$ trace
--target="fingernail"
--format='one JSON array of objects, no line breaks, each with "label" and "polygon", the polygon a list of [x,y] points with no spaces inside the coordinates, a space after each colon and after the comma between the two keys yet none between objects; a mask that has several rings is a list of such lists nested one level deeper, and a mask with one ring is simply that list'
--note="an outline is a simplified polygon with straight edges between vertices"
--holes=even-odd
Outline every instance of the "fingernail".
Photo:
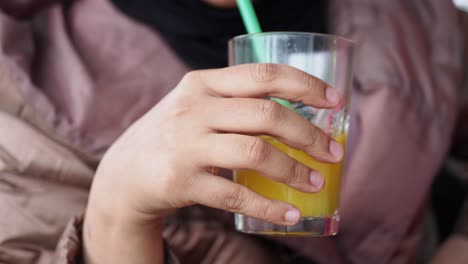
[{"label": "fingernail", "polygon": [[337,104],[339,102],[340,98],[337,91],[333,88],[331,87],[327,87],[326,90],[326,97],[329,102],[333,104]]},{"label": "fingernail", "polygon": [[298,222],[300,215],[299,211],[296,209],[289,209],[285,214],[285,219],[287,222],[294,223]]},{"label": "fingernail", "polygon": [[343,154],[343,147],[338,143],[332,140],[331,140],[329,145],[329,149],[330,153],[336,160],[340,160],[342,158]]},{"label": "fingernail", "polygon": [[316,171],[312,171],[310,174],[310,183],[316,187],[321,189],[323,184],[324,180],[323,176],[318,172]]}]

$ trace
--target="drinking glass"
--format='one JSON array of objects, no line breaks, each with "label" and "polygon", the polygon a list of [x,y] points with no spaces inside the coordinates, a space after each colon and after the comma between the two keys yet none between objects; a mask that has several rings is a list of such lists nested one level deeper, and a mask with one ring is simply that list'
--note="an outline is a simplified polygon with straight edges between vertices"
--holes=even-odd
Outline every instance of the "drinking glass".
[{"label": "drinking glass", "polygon": [[[229,41],[229,64],[234,65],[250,63],[265,63],[286,64],[306,72],[319,78],[338,91],[343,99],[335,109],[320,109],[308,106],[298,102],[286,102],[286,106],[318,127],[346,148],[349,124],[350,86],[352,73],[353,43],[341,37],[322,34],[291,32],[274,32],[272,33],[262,33],[239,36]],[[337,234],[340,220],[339,211],[340,190],[345,161],[335,164],[330,164],[319,162],[304,152],[290,147],[270,136],[261,136],[264,140],[293,158],[311,168],[321,173],[325,179],[324,187],[320,192],[311,194],[298,191],[281,183],[273,181],[254,171],[244,170],[238,170],[234,172],[234,181],[266,197],[290,203],[299,209],[302,217],[298,224],[291,226],[285,226],[277,225],[239,214],[235,214],[235,225],[237,230],[242,232],[260,234],[302,236],[300,235],[317,236],[329,236]],[[277,98],[268,98],[273,100]]]}]

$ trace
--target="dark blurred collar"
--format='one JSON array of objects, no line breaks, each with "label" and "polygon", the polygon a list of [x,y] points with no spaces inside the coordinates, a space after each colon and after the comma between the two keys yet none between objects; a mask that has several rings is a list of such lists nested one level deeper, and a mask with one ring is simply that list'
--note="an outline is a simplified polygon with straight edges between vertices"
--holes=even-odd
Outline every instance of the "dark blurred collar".
[{"label": "dark blurred collar", "polygon": [[[178,56],[190,66],[196,69],[205,68],[222,67],[227,65],[227,41],[234,36],[245,34],[245,30],[237,8],[222,9],[211,6],[200,0],[111,0],[115,5],[128,15],[148,25],[159,32]],[[325,19],[326,9],[324,0],[262,0],[255,3],[258,16],[264,31],[292,31],[325,32]]]}]

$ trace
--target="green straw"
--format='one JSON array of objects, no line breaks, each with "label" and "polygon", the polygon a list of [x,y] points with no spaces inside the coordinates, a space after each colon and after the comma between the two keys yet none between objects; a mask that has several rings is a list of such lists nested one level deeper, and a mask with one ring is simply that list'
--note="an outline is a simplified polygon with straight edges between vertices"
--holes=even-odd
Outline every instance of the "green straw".
[{"label": "green straw", "polygon": [[[262,32],[258,19],[251,1],[249,0],[237,0],[237,4],[244,24],[246,28],[248,34],[253,34]],[[266,62],[262,55],[263,54],[261,51],[263,47],[259,47],[254,40],[254,45],[257,57],[262,62]],[[291,103],[286,100],[278,98],[270,98],[273,100],[288,108],[291,108]]]},{"label": "green straw", "polygon": [[237,4],[242,18],[245,26],[248,33],[249,34],[261,33],[262,31],[256,14],[253,6],[250,0],[237,0]]}]

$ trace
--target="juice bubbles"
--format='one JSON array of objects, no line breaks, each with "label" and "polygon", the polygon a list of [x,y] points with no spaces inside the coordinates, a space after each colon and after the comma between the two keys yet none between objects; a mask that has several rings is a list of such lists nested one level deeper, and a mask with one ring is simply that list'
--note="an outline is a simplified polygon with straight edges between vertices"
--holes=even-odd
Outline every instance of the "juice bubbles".
[{"label": "juice bubbles", "polygon": [[[238,183],[245,186],[254,191],[266,197],[290,203],[297,207],[301,212],[303,218],[314,217],[331,217],[339,207],[339,196],[341,184],[341,179],[344,162],[333,164],[323,163],[319,162],[304,152],[297,150],[286,145],[271,137],[263,136],[261,137],[275,147],[286,153],[291,157],[305,165],[319,172],[324,176],[325,180],[323,188],[319,193],[304,193],[287,186],[287,185],[271,180],[253,171],[236,171],[234,175],[234,180]],[[334,139],[345,147],[346,145],[347,134],[342,134]]]}]

